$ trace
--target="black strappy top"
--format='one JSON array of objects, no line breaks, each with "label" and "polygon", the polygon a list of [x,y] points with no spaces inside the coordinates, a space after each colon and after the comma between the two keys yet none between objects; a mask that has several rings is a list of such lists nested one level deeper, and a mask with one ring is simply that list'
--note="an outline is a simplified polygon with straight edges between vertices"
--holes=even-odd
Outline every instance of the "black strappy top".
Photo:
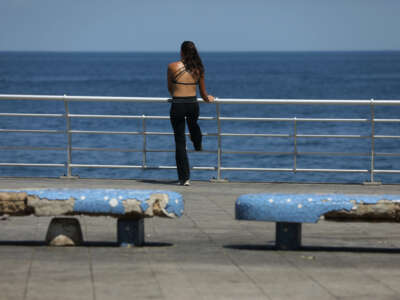
[{"label": "black strappy top", "polygon": [[198,84],[200,79],[199,79],[195,82],[182,82],[176,81],[186,72],[188,72],[185,67],[182,67],[177,73],[172,80],[172,81],[174,84],[189,85],[196,85]]}]

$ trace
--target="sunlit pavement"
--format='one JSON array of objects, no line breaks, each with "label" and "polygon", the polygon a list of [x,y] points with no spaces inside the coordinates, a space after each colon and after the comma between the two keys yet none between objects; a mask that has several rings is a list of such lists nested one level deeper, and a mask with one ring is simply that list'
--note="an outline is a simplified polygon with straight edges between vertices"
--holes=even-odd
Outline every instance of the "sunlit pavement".
[{"label": "sunlit pavement", "polygon": [[116,219],[105,217],[79,217],[86,243],[82,246],[57,248],[45,246],[44,241],[50,217],[12,217],[0,221],[0,299],[206,299],[400,299],[400,226],[395,223],[341,223],[322,221],[316,224],[303,224],[303,248],[298,251],[274,251],[275,223],[238,221],[234,220],[234,206],[236,198],[241,194],[263,192],[282,193],[317,193],[400,194],[400,185],[377,185],[291,184],[193,182],[189,187],[178,186],[172,182],[157,182],[125,180],[25,179],[5,178],[0,180],[0,189],[47,188],[51,187],[163,189],[182,193],[185,201],[185,213],[181,219],[154,218],[145,220],[146,243],[144,247],[132,248],[121,248],[116,246]]}]

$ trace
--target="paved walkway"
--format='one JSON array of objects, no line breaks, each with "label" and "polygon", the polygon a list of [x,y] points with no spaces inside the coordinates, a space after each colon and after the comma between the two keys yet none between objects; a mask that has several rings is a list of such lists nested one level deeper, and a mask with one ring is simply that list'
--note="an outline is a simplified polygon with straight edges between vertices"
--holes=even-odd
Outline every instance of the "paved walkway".
[{"label": "paved walkway", "polygon": [[182,193],[185,200],[185,216],[175,220],[156,218],[146,220],[146,246],[141,248],[116,248],[116,219],[104,217],[80,217],[86,243],[84,247],[64,248],[46,247],[43,242],[50,218],[14,217],[0,222],[0,299],[108,299],[344,299],[400,299],[400,228],[398,224],[340,223],[321,221],[317,224],[303,224],[303,250],[288,252],[273,250],[274,236],[274,223],[234,221],[234,203],[237,196],[244,193],[265,192],[289,192],[308,193],[312,192],[383,193],[400,193],[400,186],[378,186],[319,184],[212,183],[195,181],[190,187],[180,187],[168,182],[147,182],[124,180],[0,179],[0,189],[60,187],[88,188],[93,187],[155,189],[168,189]]}]

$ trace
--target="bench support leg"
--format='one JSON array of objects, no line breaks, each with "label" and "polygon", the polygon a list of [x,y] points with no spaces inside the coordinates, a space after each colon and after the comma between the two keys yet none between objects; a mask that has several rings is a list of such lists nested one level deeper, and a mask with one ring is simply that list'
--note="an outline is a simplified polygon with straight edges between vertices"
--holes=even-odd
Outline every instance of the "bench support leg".
[{"label": "bench support leg", "polygon": [[144,218],[139,219],[119,218],[117,222],[117,236],[118,244],[122,247],[126,247],[143,246],[144,242]]},{"label": "bench support leg", "polygon": [[50,222],[46,236],[46,241],[49,245],[54,246],[73,246],[82,244],[83,240],[83,237],[79,220],[75,218],[67,218],[55,217]]},{"label": "bench support leg", "polygon": [[301,248],[301,223],[294,223],[280,222],[276,222],[276,245],[277,249],[286,250],[295,250]]}]

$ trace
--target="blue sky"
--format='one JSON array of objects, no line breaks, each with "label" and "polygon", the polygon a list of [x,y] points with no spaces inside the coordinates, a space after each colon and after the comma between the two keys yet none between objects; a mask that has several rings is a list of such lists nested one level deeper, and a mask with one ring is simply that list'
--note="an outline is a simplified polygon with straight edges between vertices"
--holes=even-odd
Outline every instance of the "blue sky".
[{"label": "blue sky", "polygon": [[326,50],[400,50],[400,40],[398,32],[400,25],[400,0],[219,0],[144,0],[140,1],[132,0],[0,0],[0,50],[91,51],[176,51],[183,40],[194,40],[201,51],[267,51]]}]

